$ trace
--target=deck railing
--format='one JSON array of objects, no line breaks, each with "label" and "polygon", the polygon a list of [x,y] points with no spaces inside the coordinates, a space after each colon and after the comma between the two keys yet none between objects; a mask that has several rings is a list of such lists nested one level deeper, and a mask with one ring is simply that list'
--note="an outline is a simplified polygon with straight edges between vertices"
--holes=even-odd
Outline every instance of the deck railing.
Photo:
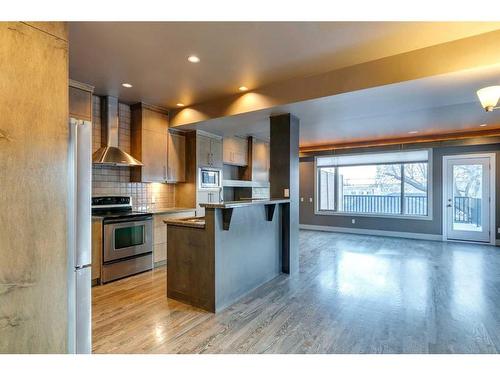
[{"label": "deck railing", "polygon": [[[401,214],[401,200],[400,196],[379,195],[343,195],[343,204],[341,211],[346,212],[363,213]],[[481,225],[481,199],[477,198],[463,197],[455,197],[454,212],[454,222],[472,224],[479,226]],[[405,211],[404,214],[409,215],[427,215],[427,196],[404,196]]]},{"label": "deck railing", "polygon": [[[401,196],[381,195],[343,195],[343,206],[342,208],[344,212],[369,213],[394,214],[401,214]],[[424,195],[420,196],[405,196],[404,199],[405,210],[404,214],[411,215],[427,215],[427,197]]]},{"label": "deck railing", "polygon": [[459,197],[455,197],[454,206],[454,223],[460,223],[473,224],[479,226],[481,225],[481,198]]}]

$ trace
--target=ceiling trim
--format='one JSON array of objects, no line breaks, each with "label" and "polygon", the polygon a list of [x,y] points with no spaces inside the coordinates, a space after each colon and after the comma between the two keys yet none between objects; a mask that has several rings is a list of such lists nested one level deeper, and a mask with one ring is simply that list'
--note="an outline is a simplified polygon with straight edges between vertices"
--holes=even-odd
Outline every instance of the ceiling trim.
[{"label": "ceiling trim", "polygon": [[144,108],[152,111],[157,112],[164,114],[168,116],[169,115],[169,111],[167,108],[142,102],[138,102],[131,105],[130,106],[131,109],[140,108]]},{"label": "ceiling trim", "polygon": [[69,79],[69,86],[75,88],[80,89],[84,91],[89,91],[87,92],[93,93],[94,89],[94,86],[84,83]]},{"label": "ceiling trim", "polygon": [[500,136],[500,126],[494,128],[490,128],[485,130],[474,130],[456,131],[452,133],[439,133],[420,136],[406,137],[401,137],[389,139],[383,139],[348,142],[311,146],[305,146],[299,148],[301,156],[306,156],[321,153],[330,153],[339,150],[354,149],[378,147],[399,145],[428,143],[437,142],[459,140],[469,139],[481,137],[495,137]]},{"label": "ceiling trim", "polygon": [[391,84],[418,79],[426,77],[497,64],[500,59],[500,29],[491,32],[453,41],[347,67],[314,76],[293,79],[265,86],[247,93],[235,95],[180,109],[172,109],[171,114],[171,126],[181,126],[223,117],[236,115],[293,103]]}]

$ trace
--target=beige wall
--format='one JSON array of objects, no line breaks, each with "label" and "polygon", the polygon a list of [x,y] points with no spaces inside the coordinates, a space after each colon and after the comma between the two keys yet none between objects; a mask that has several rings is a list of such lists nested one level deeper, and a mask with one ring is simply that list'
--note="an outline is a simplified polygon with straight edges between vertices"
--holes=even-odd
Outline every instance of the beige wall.
[{"label": "beige wall", "polygon": [[0,22],[0,225],[0,353],[65,353],[67,346],[67,199],[68,167],[67,163],[68,141],[68,54],[67,27],[65,23],[38,23],[34,26],[20,22]]},{"label": "beige wall", "polygon": [[500,60],[500,29],[490,32],[371,61],[330,71],[325,73],[278,82],[254,89],[245,93],[241,93],[171,111],[170,116],[170,126],[179,127],[213,119],[237,115],[323,97],[401,82],[498,64]]},{"label": "beige wall", "polygon": [[[92,186],[92,195],[130,195],[135,209],[140,209],[145,210],[153,208],[166,208],[175,206],[175,185],[170,184],[152,183],[130,183],[130,168],[124,167],[110,167],[94,166],[92,174],[93,179]],[[130,127],[131,117],[130,108],[127,104],[119,103],[119,147],[130,154]],[[101,129],[100,106],[100,98],[94,95],[93,100],[93,152],[97,150],[101,145]],[[153,204],[153,197],[156,202]]]}]

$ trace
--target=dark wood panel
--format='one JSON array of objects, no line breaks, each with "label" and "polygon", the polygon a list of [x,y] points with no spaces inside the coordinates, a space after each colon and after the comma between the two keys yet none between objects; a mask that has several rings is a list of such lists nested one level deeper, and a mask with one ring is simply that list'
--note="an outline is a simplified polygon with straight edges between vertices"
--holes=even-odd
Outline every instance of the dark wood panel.
[{"label": "dark wood panel", "polygon": [[140,166],[131,168],[131,182],[165,182],[167,178],[168,148],[168,117],[165,111],[160,110],[156,107],[149,106],[143,103],[138,103],[131,106],[131,155],[143,163],[143,166]]},{"label": "dark wood panel", "polygon": [[69,86],[69,113],[70,117],[92,121],[92,92],[86,91],[75,87]]},{"label": "dark wood panel", "polygon": [[101,278],[102,251],[103,242],[102,233],[102,220],[92,218],[92,259],[91,268],[92,280],[102,279]]},{"label": "dark wood panel", "polygon": [[52,26],[62,32],[61,39],[20,22],[0,22],[0,58],[1,62],[0,85],[0,136],[0,170],[0,299],[0,353],[64,353],[67,349],[67,239],[68,119],[68,48],[65,23],[56,22]]},{"label": "dark wood panel", "polygon": [[181,300],[209,311],[215,312],[215,283],[214,262],[215,252],[206,229],[198,229],[186,227],[167,225],[167,235],[168,239],[167,256],[170,271],[167,275],[167,293],[168,297]]},{"label": "dark wood panel", "polygon": [[175,193],[176,206],[181,207],[195,207],[196,205],[197,176],[196,143],[196,132],[193,131],[185,133],[185,146],[184,161],[185,175],[184,182],[176,184],[176,195]]}]

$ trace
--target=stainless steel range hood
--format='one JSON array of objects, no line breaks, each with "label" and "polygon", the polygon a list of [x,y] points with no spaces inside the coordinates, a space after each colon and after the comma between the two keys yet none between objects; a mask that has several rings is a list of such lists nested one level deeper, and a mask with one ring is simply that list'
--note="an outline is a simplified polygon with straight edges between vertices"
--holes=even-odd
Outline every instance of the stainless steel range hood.
[{"label": "stainless steel range hood", "polygon": [[118,99],[110,96],[101,97],[101,133],[102,147],[97,150],[93,155],[93,164],[119,166],[142,166],[142,163],[118,147],[118,133],[119,129],[118,114]]}]

